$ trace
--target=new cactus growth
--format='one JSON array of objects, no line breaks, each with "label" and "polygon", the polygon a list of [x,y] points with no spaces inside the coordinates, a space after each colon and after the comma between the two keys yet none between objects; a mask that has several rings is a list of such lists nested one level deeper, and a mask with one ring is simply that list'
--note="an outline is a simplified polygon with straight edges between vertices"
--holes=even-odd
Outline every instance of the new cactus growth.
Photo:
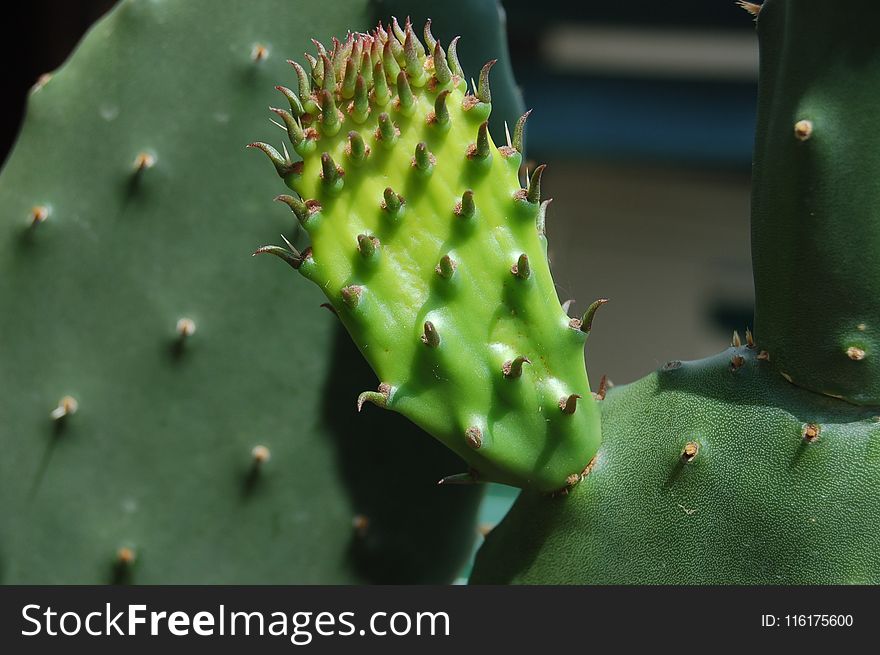
[{"label": "new cactus growth", "polygon": [[518,183],[522,121],[504,147],[496,148],[484,123],[491,107],[487,65],[469,94],[456,55],[457,42],[425,50],[409,24],[354,37],[310,59],[311,71],[298,67],[300,89],[283,124],[301,161],[261,144],[295,195],[288,201],[312,240],[310,249],[266,247],[320,286],[381,380],[380,388],[357,399],[402,412],[467,460],[471,470],[448,482],[498,481],[524,488],[514,508],[482,546],[472,582],[604,583],[880,583],[880,444],[877,273],[877,131],[872,123],[880,78],[880,59],[874,27],[880,8],[867,0],[831,4],[817,0],[767,0],[763,5],[740,3],[756,16],[762,56],[753,210],[757,329],[719,355],[699,362],[670,362],[642,381],[591,396],[580,350],[600,300],[580,319],[569,319],[556,298],[545,255],[541,168],[535,169],[522,189]]},{"label": "new cactus growth", "polygon": [[320,287],[381,381],[377,391],[366,391],[356,400],[359,410],[367,402],[403,414],[447,445],[470,465],[467,473],[443,479],[448,483],[494,481],[550,493],[567,490],[581,479],[599,445],[599,415],[586,378],[582,349],[591,321],[570,319],[558,301],[548,266],[540,185],[544,166],[539,166],[519,184],[524,116],[500,148],[493,143],[487,123],[491,109],[490,60],[470,88],[457,56],[457,38],[445,48],[425,26],[427,49],[408,20],[402,27],[395,18],[387,30],[381,25],[370,34],[351,34],[328,51],[317,42],[318,56],[309,58],[309,69],[293,62],[299,92],[283,91],[290,108],[273,108],[299,161],[294,161],[289,149],[258,141],[250,145],[266,153],[280,176],[296,195],[279,196],[292,210],[312,242],[306,250],[268,245],[256,251],[276,255]]}]

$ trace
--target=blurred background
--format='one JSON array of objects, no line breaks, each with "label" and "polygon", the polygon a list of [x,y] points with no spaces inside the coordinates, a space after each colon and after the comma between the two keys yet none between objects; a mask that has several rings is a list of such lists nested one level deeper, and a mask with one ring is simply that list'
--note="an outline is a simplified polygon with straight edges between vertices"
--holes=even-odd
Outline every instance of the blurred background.
[{"label": "blurred background", "polygon": [[[724,349],[734,328],[742,332],[751,322],[753,298],[749,254],[749,190],[758,58],[752,18],[730,0],[680,0],[675,3],[639,0],[616,4],[605,1],[505,0],[514,70],[532,114],[528,124],[528,158],[550,164],[544,179],[545,195],[555,198],[547,219],[551,261],[561,300],[575,299],[572,313],[581,312],[598,296],[612,299],[598,314],[587,348],[587,360],[594,386],[604,373],[617,385],[635,380],[671,359],[696,359]],[[34,0],[26,4],[20,19],[2,24],[5,61],[16,63],[3,69],[6,106],[14,114],[0,124],[0,155],[4,159],[14,140],[27,91],[40,75],[57,67],[96,18],[112,6],[112,0]],[[493,487],[483,511],[483,521],[491,526],[504,514],[516,491]]]},{"label": "blurred background", "polygon": [[[605,373],[616,384],[634,381],[670,359],[697,359],[722,349],[734,328],[742,331],[751,321],[752,293],[748,231],[749,179],[757,72],[757,45],[751,18],[731,0],[684,0],[672,4],[646,0],[632,0],[628,3],[506,0],[512,62],[531,114],[528,125],[528,158],[549,164],[545,193],[555,198],[547,220],[551,259],[561,299],[574,298],[573,312],[582,311],[598,296],[612,299],[599,313],[586,352],[594,383]],[[113,4],[112,0],[33,0],[22,8],[21,19],[4,23],[5,60],[16,63],[3,69],[7,106],[14,114],[0,125],[0,154],[4,160],[14,140],[28,88],[64,60],[86,29]]]}]

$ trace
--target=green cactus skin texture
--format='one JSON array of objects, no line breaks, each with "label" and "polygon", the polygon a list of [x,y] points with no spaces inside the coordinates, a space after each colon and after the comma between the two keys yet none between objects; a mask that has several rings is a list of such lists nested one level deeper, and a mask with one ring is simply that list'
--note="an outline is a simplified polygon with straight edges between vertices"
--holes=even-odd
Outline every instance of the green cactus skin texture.
[{"label": "green cactus skin texture", "polygon": [[798,3],[773,0],[764,3],[757,21],[761,47],[761,87],[753,185],[752,245],[756,296],[756,333],[770,354],[773,367],[801,387],[863,405],[880,405],[880,241],[877,210],[880,195],[875,172],[880,166],[880,137],[876,128],[876,108],[880,95],[880,57],[874,25],[880,18],[880,5],[869,0],[829,3],[813,0]]},{"label": "green cactus skin texture", "polygon": [[[280,53],[312,47],[308,37],[374,24],[366,1],[335,1],[333,11],[280,0],[225,2],[221,11],[209,0],[124,1],[90,32],[68,63],[32,94],[22,135],[0,179],[0,583],[252,583],[445,582],[453,579],[470,551],[479,495],[477,488],[438,489],[433,482],[459,460],[393,413],[359,416],[349,399],[375,379],[332,315],[317,309],[323,296],[309,285],[294,285],[250,256],[249,246],[292,228],[288,209],[261,203],[276,184],[242,146],[266,123],[252,108],[276,100],[272,85],[289,71]],[[496,39],[499,23],[487,22],[481,7],[480,28]],[[467,25],[469,7],[457,7]]]},{"label": "green cactus skin texture", "polygon": [[880,236],[876,215],[878,188],[872,173],[880,163],[873,121],[880,85],[880,52],[874,28],[880,11],[875,3],[768,0],[763,6],[743,2],[757,17],[762,59],[752,221],[757,304],[755,337],[748,333],[745,346],[736,335],[730,350],[701,362],[672,362],[637,383],[611,390],[602,404],[603,443],[590,474],[567,498],[551,500],[526,492],[480,548],[471,583],[820,584],[880,583],[880,415],[876,369],[877,277]]},{"label": "green cactus skin texture", "polygon": [[301,162],[294,161],[287,151],[259,142],[251,145],[264,151],[294,194],[279,197],[292,208],[311,240],[308,250],[267,246],[256,252],[276,254],[320,287],[381,381],[379,390],[362,393],[359,408],[367,401],[405,415],[467,461],[471,470],[445,482],[497,482],[544,492],[566,491],[578,482],[599,445],[599,416],[584,370],[583,345],[591,320],[572,320],[560,306],[547,263],[540,184],[543,166],[535,168],[523,189],[519,180],[524,116],[500,149],[491,141],[487,122],[491,109],[490,73],[494,60],[484,66],[470,91],[456,54],[457,39],[443,47],[426,27],[424,45],[412,24],[394,21],[368,34],[355,34],[330,49],[319,44],[307,67],[296,65],[298,93],[285,109],[275,109]]},{"label": "green cactus skin texture", "polygon": [[756,349],[743,346],[697,362],[672,362],[637,383],[611,389],[602,402],[603,442],[591,472],[568,497],[549,499],[530,492],[522,492],[511,511],[489,535],[479,552],[470,581],[474,584],[497,583],[556,584],[839,584],[880,582],[880,417],[873,411],[799,389],[780,377]]}]

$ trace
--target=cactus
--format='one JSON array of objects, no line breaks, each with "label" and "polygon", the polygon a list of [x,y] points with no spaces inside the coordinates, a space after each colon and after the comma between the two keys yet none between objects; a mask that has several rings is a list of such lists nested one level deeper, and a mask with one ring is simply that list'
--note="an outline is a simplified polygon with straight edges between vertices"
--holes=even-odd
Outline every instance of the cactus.
[{"label": "cactus", "polygon": [[[305,49],[312,33],[330,34],[373,22],[367,0],[337,1],[333,12],[278,0],[225,3],[221,12],[206,0],[144,2],[127,0],[96,25],[64,67],[34,88],[21,137],[0,178],[0,262],[0,389],[0,582],[12,583],[386,582],[440,582],[454,578],[473,541],[478,489],[437,490],[432,483],[456,458],[391,416],[363,417],[354,433],[355,407],[340,400],[371,382],[351,344],[340,340],[333,316],[298,309],[321,303],[316,290],[290,286],[250,258],[247,244],[289,229],[290,215],[279,206],[274,213],[256,200],[273,186],[242,146],[263,121],[248,109],[275,96],[271,83],[288,70],[280,53]],[[499,23],[486,20],[482,2],[479,28],[495,39]],[[297,336],[265,330],[271,324],[283,324]],[[468,4],[453,3],[464,17],[473,15]],[[408,466],[412,460],[426,461],[426,470]],[[369,453],[351,442],[370,443]]]},{"label": "cactus", "polygon": [[[880,151],[871,120],[880,70],[873,27],[880,10],[866,0],[831,5],[817,0],[767,0],[763,5],[740,3],[756,16],[762,57],[752,216],[757,328],[716,356],[698,362],[670,362],[641,381],[590,397],[583,375],[579,335],[559,308],[546,265],[537,168],[526,189],[510,191],[518,162],[519,129],[508,145],[496,150],[481,123],[489,100],[485,71],[470,96],[453,79],[445,110],[436,98],[449,90],[440,50],[427,62],[409,30],[373,33],[372,42],[389,43],[388,80],[398,99],[394,105],[371,103],[369,115],[350,113],[303,112],[286,122],[303,165],[275,161],[288,184],[299,194],[288,200],[313,240],[310,251],[267,247],[321,286],[383,384],[360,397],[411,417],[467,461],[472,470],[455,481],[495,480],[524,488],[511,512],[488,537],[476,561],[472,583],[880,583],[880,419],[878,415],[876,266],[877,238],[873,165]],[[317,75],[314,94],[306,79],[302,101],[334,111],[335,88]],[[381,206],[378,195],[386,180],[392,187]],[[588,332],[596,302],[580,323]],[[450,215],[451,196],[460,194],[458,209]],[[569,470],[576,485],[559,484]],[[594,415],[601,410],[601,445]]]},{"label": "cactus", "polygon": [[378,391],[364,391],[356,401],[360,410],[366,402],[402,413],[468,462],[469,471],[446,478],[444,482],[499,482],[550,493],[568,490],[581,479],[598,447],[599,417],[584,370],[583,345],[596,304],[583,320],[570,319],[559,304],[548,267],[540,186],[544,165],[533,169],[523,189],[518,179],[526,114],[517,123],[505,146],[496,147],[489,133],[491,61],[484,65],[470,91],[457,54],[457,39],[444,47],[426,24],[424,45],[411,23],[393,19],[387,30],[381,25],[370,34],[352,34],[328,52],[319,42],[307,68],[294,62],[298,93],[284,91],[290,108],[272,108],[301,161],[263,141],[250,144],[267,155],[279,175],[295,193],[277,196],[291,209],[310,238],[310,246],[301,252],[292,245],[262,247],[254,254],[269,253],[278,256],[319,287],[379,377]]}]

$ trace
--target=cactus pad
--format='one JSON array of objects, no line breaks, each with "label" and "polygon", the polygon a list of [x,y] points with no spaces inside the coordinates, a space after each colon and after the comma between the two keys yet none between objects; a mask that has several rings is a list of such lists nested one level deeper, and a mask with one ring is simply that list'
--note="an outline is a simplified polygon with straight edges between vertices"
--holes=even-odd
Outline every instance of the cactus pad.
[{"label": "cactus pad", "polygon": [[381,381],[378,390],[360,394],[358,408],[367,402],[402,413],[465,459],[471,470],[446,482],[494,481],[550,493],[567,489],[579,482],[599,444],[599,418],[584,369],[583,346],[592,315],[571,320],[559,304],[547,262],[540,185],[543,165],[519,182],[524,115],[502,147],[496,147],[488,131],[491,97],[488,62],[470,88],[457,58],[457,38],[445,50],[426,25],[423,44],[410,23],[393,22],[368,34],[354,34],[329,49],[320,44],[305,66],[293,63],[297,76],[294,90],[280,88],[286,107],[272,109],[301,161],[294,160],[287,148],[256,142],[294,193],[277,198],[291,207],[311,241],[303,252],[291,245],[263,247],[256,252],[276,254],[320,287]]}]

